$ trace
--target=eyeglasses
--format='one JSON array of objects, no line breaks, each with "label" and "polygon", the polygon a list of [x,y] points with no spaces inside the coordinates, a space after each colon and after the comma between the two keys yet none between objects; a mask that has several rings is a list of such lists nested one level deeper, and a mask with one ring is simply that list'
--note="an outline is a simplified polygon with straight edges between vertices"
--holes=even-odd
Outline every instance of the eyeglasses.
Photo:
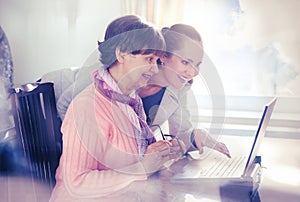
[{"label": "eyeglasses", "polygon": [[182,146],[180,142],[180,140],[177,136],[169,134],[165,134],[163,133],[161,128],[160,125],[156,124],[151,125],[148,127],[152,128],[150,127],[157,127],[159,130],[163,140],[167,140],[166,137],[169,137],[173,139],[176,139],[177,142],[180,148],[180,149],[182,156],[185,156],[185,153]]}]

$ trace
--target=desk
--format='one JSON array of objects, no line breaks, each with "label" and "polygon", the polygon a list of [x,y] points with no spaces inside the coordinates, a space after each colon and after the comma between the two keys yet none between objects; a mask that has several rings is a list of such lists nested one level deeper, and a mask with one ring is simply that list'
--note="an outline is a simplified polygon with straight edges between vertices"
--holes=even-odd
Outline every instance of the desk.
[{"label": "desk", "polygon": [[[272,138],[266,137],[263,142],[260,152],[263,164],[267,168],[263,170],[263,178],[259,188],[259,195],[262,202],[275,202],[279,201],[298,202],[300,198],[300,139],[290,139]],[[212,190],[215,189],[215,184],[208,182],[196,185],[190,184],[172,184],[164,177],[158,177],[154,175],[148,181],[139,181],[135,182],[115,195],[95,200],[88,201],[120,201],[124,202],[131,201],[143,201],[148,202],[157,201],[166,202],[170,201],[174,202],[191,201],[227,201],[225,197]],[[51,192],[50,188],[29,178],[2,176],[0,179],[0,189],[1,201],[8,201],[12,202],[17,201],[40,201],[38,202],[48,201]]]},{"label": "desk", "polygon": [[295,201],[300,201],[300,140],[298,139],[271,138],[268,137],[264,139],[262,147],[260,152],[263,157],[263,166],[267,168],[263,170],[263,177],[261,185],[259,189],[260,196],[262,201],[288,201],[286,202]]}]

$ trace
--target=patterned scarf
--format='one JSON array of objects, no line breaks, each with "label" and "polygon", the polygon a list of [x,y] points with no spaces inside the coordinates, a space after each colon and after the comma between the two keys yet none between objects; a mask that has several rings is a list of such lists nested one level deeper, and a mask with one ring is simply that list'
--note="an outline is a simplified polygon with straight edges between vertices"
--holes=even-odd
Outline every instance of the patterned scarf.
[{"label": "patterned scarf", "polygon": [[[100,91],[107,97],[113,100],[123,104],[128,105],[133,109],[136,114],[138,118],[139,126],[141,128],[134,127],[134,133],[136,141],[138,146],[138,150],[140,159],[142,158],[145,153],[147,146],[155,142],[156,141],[154,136],[146,122],[146,116],[143,107],[141,99],[136,95],[136,99],[129,96],[121,94],[115,90],[114,91],[112,86],[117,85],[111,77],[107,70],[102,70],[102,68],[96,71],[95,71],[93,76],[95,85],[99,91]],[[113,85],[108,85],[111,83],[114,82]]]}]

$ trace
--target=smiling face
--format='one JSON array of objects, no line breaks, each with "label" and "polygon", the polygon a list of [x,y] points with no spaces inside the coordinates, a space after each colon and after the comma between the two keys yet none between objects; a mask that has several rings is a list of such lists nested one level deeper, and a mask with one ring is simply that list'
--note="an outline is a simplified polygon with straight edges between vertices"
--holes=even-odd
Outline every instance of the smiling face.
[{"label": "smiling face", "polygon": [[186,40],[181,42],[180,50],[175,51],[172,53],[167,53],[164,57],[160,58],[163,64],[161,70],[169,84],[178,89],[182,88],[184,85],[199,73],[199,66],[202,62],[203,52],[202,43],[190,40]]},{"label": "smiling face", "polygon": [[119,81],[119,85],[123,92],[127,94],[139,88],[147,84],[147,83],[152,76],[158,72],[158,68],[156,62],[157,61],[159,57],[152,53],[148,54],[138,54],[134,55],[129,53],[126,53],[121,56],[123,57],[122,64],[122,69],[121,74]]}]

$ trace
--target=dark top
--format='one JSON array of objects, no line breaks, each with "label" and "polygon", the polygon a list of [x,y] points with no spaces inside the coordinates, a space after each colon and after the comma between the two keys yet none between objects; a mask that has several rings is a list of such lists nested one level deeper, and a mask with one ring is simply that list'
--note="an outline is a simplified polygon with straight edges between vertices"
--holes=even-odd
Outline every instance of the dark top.
[{"label": "dark top", "polygon": [[154,94],[143,98],[142,97],[143,105],[147,118],[147,124],[150,125],[151,125],[155,117],[159,106],[161,102],[161,101],[166,89],[166,87],[163,87],[161,90]]}]

